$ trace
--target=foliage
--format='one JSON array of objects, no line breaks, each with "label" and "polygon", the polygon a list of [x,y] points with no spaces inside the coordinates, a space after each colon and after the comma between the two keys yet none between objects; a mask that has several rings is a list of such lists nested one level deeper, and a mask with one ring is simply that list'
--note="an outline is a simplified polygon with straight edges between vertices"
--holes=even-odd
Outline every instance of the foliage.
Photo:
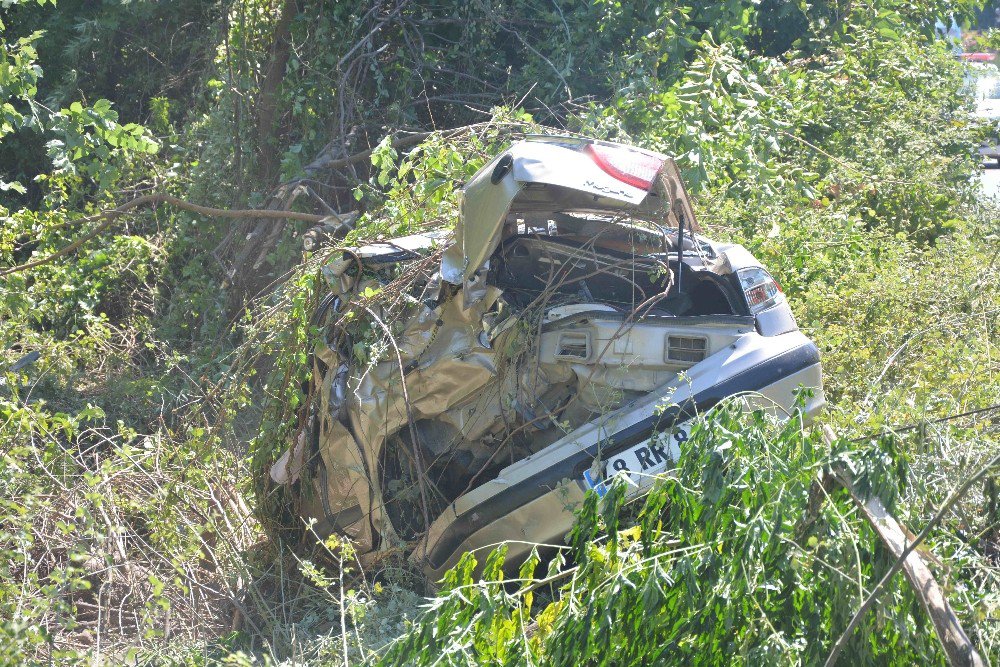
[{"label": "foliage", "polygon": [[[891,562],[851,511],[850,500],[842,490],[818,509],[810,497],[818,492],[817,475],[833,457],[849,456],[870,484],[892,489],[899,483],[895,470],[883,469],[884,443],[872,443],[872,450],[828,451],[816,432],[806,433],[795,417],[780,427],[762,413],[746,411],[737,399],[704,416],[682,447],[682,464],[675,474],[660,480],[638,508],[624,504],[626,484],[616,484],[603,501],[591,493],[579,513],[567,554],[575,568],[559,571],[562,555],[555,558],[545,578],[534,578],[537,556],[526,561],[516,579],[503,578],[503,547],[490,554],[478,580],[475,555],[469,553],[446,577],[433,605],[383,658],[383,664],[551,664],[555,665],[730,664],[737,659],[752,664],[817,664],[861,600],[868,581],[876,580]],[[935,638],[923,628],[911,593],[901,581],[883,598],[878,619],[872,617],[852,647],[852,664],[906,664],[936,655]],[[534,595],[549,597],[549,604],[534,606]]]},{"label": "foliage", "polygon": [[[164,100],[168,97],[176,101],[175,109],[186,108],[197,93],[202,66],[214,47],[214,24],[221,12],[219,3],[194,1],[164,3],[141,0],[133,2],[90,2],[83,0],[21,1],[4,3],[6,41],[30,40],[37,77],[30,111],[44,121],[48,109],[70,108],[74,102],[87,106],[87,101],[109,100],[126,125],[136,123],[147,125],[158,134],[164,129],[152,122],[157,99]],[[46,143],[34,132],[26,130],[0,144],[0,168],[29,191],[20,201],[34,207],[45,190],[32,182],[37,175],[46,173]]]},{"label": "foliage", "polygon": [[[841,496],[833,494],[807,532],[800,533],[816,471],[834,459],[852,462],[915,531],[951,489],[997,449],[996,426],[987,414],[935,425],[934,418],[992,404],[997,394],[997,210],[977,200],[973,146],[980,129],[969,119],[963,69],[932,35],[936,17],[972,12],[973,0],[642,2],[340,2],[35,2],[4,0],[0,80],[0,270],[47,256],[95,228],[85,217],[153,188],[215,206],[264,205],[280,180],[298,196],[277,205],[361,212],[344,245],[453,223],[460,184],[509,140],[528,132],[574,132],[634,142],[676,155],[689,180],[701,222],[712,236],[744,244],[776,274],[804,330],[821,346],[831,407],[825,418],[851,437],[915,423],[905,436],[826,449],[793,421],[782,427],[733,405],[712,414],[689,447],[685,466],[641,503],[624,504],[618,488],[604,505],[589,497],[569,546],[540,577],[538,559],[503,565],[503,551],[487,556],[481,573],[469,555],[448,575],[423,616],[407,627],[423,590],[405,564],[389,560],[358,567],[346,542],[293,553],[285,539],[292,517],[282,490],[266,484],[266,469],[298,431],[322,265],[329,246],[299,263],[301,225],[289,225],[241,269],[297,265],[265,294],[234,298],[222,247],[244,247],[243,228],[164,208],[122,217],[70,255],[0,279],[0,650],[0,662],[133,660],[149,664],[244,664],[281,660],[488,663],[678,661],[817,662],[888,562]],[[999,652],[996,485],[977,488],[930,538],[951,600],[984,654]],[[850,646],[853,661],[882,664],[937,654],[932,636],[905,585],[897,580]],[[294,11],[281,39],[284,7]]]},{"label": "foliage", "polygon": [[[97,655],[115,645],[114,636],[124,634],[135,636],[135,647],[171,635],[170,617],[182,629],[220,603],[194,585],[225,585],[216,567],[233,555],[227,545],[242,538],[237,532],[219,540],[216,517],[232,510],[209,471],[224,460],[200,433],[172,444],[161,435],[143,438],[120,422],[117,428],[106,426],[104,410],[90,404],[67,414],[24,403],[20,388],[24,376],[7,372],[2,379],[13,395],[0,399],[0,436],[9,446],[2,455],[3,525],[0,531],[4,568],[0,583],[0,606],[4,620],[0,628],[3,662],[10,664],[29,659],[86,660],[96,647]],[[131,601],[128,615],[100,620],[99,611],[112,600]]]},{"label": "foliage", "polygon": [[980,49],[994,51],[1000,50],[1000,31],[994,28],[986,31],[977,36],[978,45]]}]

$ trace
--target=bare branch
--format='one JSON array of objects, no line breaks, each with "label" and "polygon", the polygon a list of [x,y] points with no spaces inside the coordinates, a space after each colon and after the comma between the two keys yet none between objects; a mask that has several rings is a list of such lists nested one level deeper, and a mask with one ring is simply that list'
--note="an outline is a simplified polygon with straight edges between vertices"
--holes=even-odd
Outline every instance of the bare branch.
[{"label": "bare branch", "polygon": [[[1000,462],[999,454],[969,478],[952,493],[932,519],[914,539],[909,540],[899,525],[878,498],[862,498],[855,489],[852,477],[846,470],[834,470],[834,477],[848,492],[876,533],[897,559],[895,563],[872,590],[833,647],[825,663],[825,667],[833,667],[854,631],[894,575],[903,569],[922,605],[930,617],[950,665],[965,665],[979,667],[985,664],[966,634],[947,601],[942,590],[915,549],[966,492]],[[824,431],[824,437],[829,443],[836,439],[833,431],[827,427]]]},{"label": "bare branch", "polygon": [[123,214],[130,210],[144,206],[156,206],[162,204],[168,204],[184,210],[211,217],[271,219],[280,218],[318,223],[324,220],[327,216],[291,211],[248,209],[220,209],[198,205],[170,195],[159,193],[141,196],[113,209],[80,219],[76,222],[85,223],[103,220],[101,224],[63,248],[43,258],[0,271],[0,277],[37,267],[74,252],[87,242],[105,231]]}]

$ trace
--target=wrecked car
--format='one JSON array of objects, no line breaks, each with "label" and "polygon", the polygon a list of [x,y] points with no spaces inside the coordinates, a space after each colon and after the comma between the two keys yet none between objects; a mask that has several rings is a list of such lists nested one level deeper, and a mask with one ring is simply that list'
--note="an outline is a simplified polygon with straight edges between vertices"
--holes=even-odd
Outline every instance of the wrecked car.
[{"label": "wrecked car", "polygon": [[807,387],[803,413],[810,418],[824,405],[818,349],[798,328],[782,291],[766,269],[742,246],[714,242],[702,236],[675,163],[667,156],[629,146],[580,138],[538,137],[515,143],[477,172],[464,187],[454,232],[429,232],[348,250],[324,268],[330,291],[315,317],[324,339],[315,352],[308,413],[290,448],[270,470],[274,483],[300,486],[301,512],[321,537],[335,532],[350,538],[362,555],[402,549],[429,577],[438,578],[466,551],[509,541],[510,556],[525,555],[534,543],[559,543],[573,524],[573,509],[590,489],[603,494],[612,475],[628,476],[630,495],[640,496],[656,476],[675,466],[692,417],[731,395],[746,394],[770,410],[790,410],[800,387]]}]

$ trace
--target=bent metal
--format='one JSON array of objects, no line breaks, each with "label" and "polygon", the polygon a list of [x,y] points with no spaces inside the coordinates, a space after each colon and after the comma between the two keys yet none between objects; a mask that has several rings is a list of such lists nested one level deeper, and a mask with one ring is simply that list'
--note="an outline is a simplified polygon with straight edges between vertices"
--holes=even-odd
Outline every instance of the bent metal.
[{"label": "bent metal", "polygon": [[[430,577],[438,577],[466,551],[510,540],[510,556],[523,555],[533,543],[558,543],[573,524],[572,509],[590,488],[602,494],[611,476],[627,478],[631,495],[643,494],[654,476],[674,467],[688,433],[685,422],[727,397],[747,393],[756,404],[779,413],[791,409],[799,387],[813,389],[803,408],[808,419],[824,406],[818,349],[798,328],[779,286],[760,263],[742,246],[714,242],[701,235],[675,163],[667,156],[624,145],[567,137],[536,137],[513,145],[480,170],[462,189],[461,215],[453,232],[430,232],[351,249],[323,269],[330,289],[315,317],[325,339],[313,355],[312,391],[304,428],[270,472],[274,483],[292,485],[301,500],[301,512],[321,537],[335,532],[351,538],[362,555],[403,548]],[[389,296],[382,303],[370,298],[374,288]]]}]

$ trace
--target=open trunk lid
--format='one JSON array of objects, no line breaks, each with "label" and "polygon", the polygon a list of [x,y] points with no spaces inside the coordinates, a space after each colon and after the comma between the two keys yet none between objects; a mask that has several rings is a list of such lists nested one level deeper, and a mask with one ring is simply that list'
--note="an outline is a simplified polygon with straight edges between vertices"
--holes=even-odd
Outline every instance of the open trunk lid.
[{"label": "open trunk lid", "polygon": [[675,162],[665,155],[615,143],[569,137],[532,137],[527,141],[516,143],[477,172],[463,189],[460,219],[455,231],[455,242],[443,253],[441,276],[452,284],[466,284],[483,266],[505,236],[505,223],[516,222],[518,214],[578,211],[631,214],[661,217],[668,227],[676,226],[677,217],[682,215],[689,228],[694,229],[694,215]]}]

